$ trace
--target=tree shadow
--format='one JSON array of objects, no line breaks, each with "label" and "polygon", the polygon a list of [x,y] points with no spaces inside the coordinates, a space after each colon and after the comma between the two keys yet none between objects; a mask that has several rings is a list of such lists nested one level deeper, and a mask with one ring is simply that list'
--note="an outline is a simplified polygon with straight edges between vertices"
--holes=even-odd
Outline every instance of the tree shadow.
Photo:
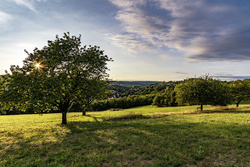
[{"label": "tree shadow", "polygon": [[[98,120],[99,119],[94,116],[89,115],[85,115],[83,116],[91,118],[96,122],[101,122]],[[102,119],[105,119],[101,117],[100,119],[104,120]]]},{"label": "tree shadow", "polygon": [[[206,156],[215,155],[226,153],[231,149],[238,151],[233,154],[239,153],[239,145],[245,150],[246,142],[244,138],[238,138],[243,134],[247,135],[250,132],[239,125],[235,128],[231,128],[231,125],[215,124],[212,126],[206,123],[185,121],[181,122],[177,122],[173,119],[168,118],[142,119],[133,119],[104,121],[100,121],[93,116],[87,116],[94,119],[94,122],[84,122],[82,121],[70,122],[66,125],[58,124],[59,129],[68,131],[63,135],[58,135],[59,131],[51,132],[54,140],[45,140],[43,136],[48,130],[41,127],[36,134],[28,138],[25,136],[25,132],[20,131],[15,133],[7,132],[6,137],[14,138],[15,143],[11,146],[0,149],[0,158],[5,160],[0,163],[2,166],[13,166],[22,164],[25,166],[61,166],[59,165],[68,166],[150,166],[154,165],[163,166],[184,166],[189,163],[196,164],[193,162],[202,161]],[[218,152],[217,147],[225,147],[229,149]],[[36,143],[37,140],[42,140],[42,143]],[[227,138],[223,136],[222,131],[226,134]],[[231,143],[237,139],[238,143]],[[240,152],[243,156],[246,153]]]},{"label": "tree shadow", "polygon": [[229,109],[223,109],[209,110],[200,111],[200,113],[230,113],[239,114],[246,113],[250,113],[250,110],[239,110],[231,108]]}]

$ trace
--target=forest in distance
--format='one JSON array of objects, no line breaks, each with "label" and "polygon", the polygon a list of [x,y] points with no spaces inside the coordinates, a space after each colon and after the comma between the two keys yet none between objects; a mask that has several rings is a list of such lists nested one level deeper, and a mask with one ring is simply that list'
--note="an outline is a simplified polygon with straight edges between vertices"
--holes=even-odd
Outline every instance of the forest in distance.
[{"label": "forest in distance", "polygon": [[[193,80],[191,79],[180,81],[171,81],[167,82],[153,81],[110,81],[108,85],[107,92],[106,96],[100,99],[96,99],[91,103],[87,107],[86,111],[90,112],[93,111],[114,110],[118,110],[140,106],[149,105],[153,105],[159,107],[177,106],[179,105],[183,106],[188,105],[197,104],[196,99],[192,99],[193,103],[191,101],[183,103],[178,103],[176,96],[176,85],[187,82],[189,80]],[[242,102],[247,103],[247,100],[249,100],[249,96],[247,96],[247,92],[249,92],[249,79],[228,82],[224,81],[215,80],[208,76],[205,77],[199,79],[203,79],[201,80],[211,79],[214,81],[218,81],[219,83],[226,84],[231,91],[235,95],[223,99],[227,100],[227,104],[221,104],[224,105],[236,103],[234,104],[238,105]],[[2,116],[3,115],[28,114],[32,114],[36,112],[31,108],[24,111],[14,108],[16,109],[1,111]],[[77,105],[73,105],[70,109],[70,112],[81,112],[82,110]],[[61,112],[56,110],[52,110],[51,113],[56,113]],[[200,78],[192,78],[196,80]],[[199,99],[202,97],[198,97]],[[225,93],[228,94],[228,92]],[[200,102],[197,103],[200,104]]]}]

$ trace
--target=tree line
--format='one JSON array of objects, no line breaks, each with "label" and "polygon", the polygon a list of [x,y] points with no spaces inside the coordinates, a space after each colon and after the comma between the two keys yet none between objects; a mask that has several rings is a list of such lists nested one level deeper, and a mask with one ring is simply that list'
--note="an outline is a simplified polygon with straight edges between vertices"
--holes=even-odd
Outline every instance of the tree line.
[{"label": "tree line", "polygon": [[[173,82],[173,81],[154,84],[149,85],[139,89],[133,91],[130,89],[126,92],[120,98],[116,99],[96,100],[90,104],[88,109],[92,111],[99,111],[116,108],[129,108],[138,106],[149,105],[154,105],[160,107],[176,106],[193,105],[200,105],[200,110],[203,110],[203,105],[216,105],[225,106],[234,102],[238,108],[240,103],[244,100],[250,100],[250,81],[249,79],[233,81],[227,82],[212,78],[207,75],[197,78],[193,78],[187,79],[183,81]],[[144,94],[146,90],[150,93]]]},{"label": "tree line", "polygon": [[[144,87],[139,90],[134,91],[136,95],[130,95],[123,96],[119,98],[113,98],[102,100],[95,99],[84,104],[84,109],[82,109],[80,105],[76,102],[69,110],[69,112],[76,112],[97,111],[101,111],[110,109],[117,110],[146,105],[154,105],[160,107],[176,106],[191,105],[200,105],[200,110],[203,110],[203,105],[216,105],[225,106],[234,102],[238,108],[240,103],[244,100],[250,100],[250,81],[249,79],[226,82],[221,81],[208,76],[202,76],[204,77],[186,79],[185,81],[171,82],[173,81],[154,84]],[[10,110],[5,110],[5,114],[19,114],[24,112],[17,107]],[[25,113],[33,113],[36,111],[32,108],[26,108]],[[61,111],[55,108],[48,112],[59,112]],[[149,94],[144,95],[145,90],[152,90]],[[107,92],[102,95],[110,95]],[[140,94],[137,92],[143,92]],[[3,110],[1,114],[4,114]],[[128,91],[131,93],[131,90]]]},{"label": "tree line", "polygon": [[202,76],[198,78],[193,78],[187,79],[182,82],[174,87],[168,87],[164,93],[160,93],[156,95],[153,101],[153,105],[160,107],[168,106],[185,105],[200,105],[200,110],[203,110],[203,105],[216,105],[225,106],[234,102],[237,108],[243,100],[250,100],[250,81],[249,79],[225,82],[213,78],[206,75],[207,76]]}]

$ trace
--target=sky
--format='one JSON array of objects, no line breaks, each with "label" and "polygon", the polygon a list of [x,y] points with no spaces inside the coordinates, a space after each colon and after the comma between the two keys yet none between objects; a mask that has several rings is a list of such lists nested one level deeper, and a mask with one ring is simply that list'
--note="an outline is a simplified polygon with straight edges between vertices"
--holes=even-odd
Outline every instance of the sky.
[{"label": "sky", "polygon": [[110,79],[117,80],[170,81],[176,81],[208,74],[221,80],[235,80],[239,79],[250,78],[250,0],[0,0],[0,74],[5,74],[4,70],[9,70],[10,65],[18,65],[22,66],[22,62],[27,56],[24,49],[31,53],[36,47],[40,49],[47,45],[47,40],[55,40],[56,35],[62,37],[64,32],[70,32],[71,35],[77,36],[81,35],[82,46],[87,45],[96,45],[100,47],[108,57],[112,58],[115,61],[108,64]]}]

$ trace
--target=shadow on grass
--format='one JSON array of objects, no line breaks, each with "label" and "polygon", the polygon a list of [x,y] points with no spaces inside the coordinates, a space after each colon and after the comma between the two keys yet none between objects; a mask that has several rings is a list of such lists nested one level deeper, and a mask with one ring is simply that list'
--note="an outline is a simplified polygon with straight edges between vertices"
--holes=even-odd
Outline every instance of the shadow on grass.
[{"label": "shadow on grass", "polygon": [[[202,113],[200,114],[205,113],[230,113],[239,114],[246,113],[250,113],[250,110],[241,110],[238,108],[228,108],[224,107],[226,108],[220,108],[212,110],[196,111],[192,113],[196,114],[195,113],[199,114]],[[244,109],[246,109],[245,107]]]},{"label": "shadow on grass", "polygon": [[[91,118],[96,122],[101,122],[98,120],[99,119],[95,117],[90,115],[84,115],[84,117],[88,117]],[[104,120],[102,119],[105,119],[101,117],[100,119]]]},{"label": "shadow on grass", "polygon": [[[51,142],[44,137],[48,130],[41,128],[34,135],[29,138],[25,138],[26,133],[21,131],[13,133],[12,132],[6,133],[6,137],[14,139],[15,143],[11,146],[0,149],[0,166],[184,166],[189,165],[208,166],[229,165],[243,166],[248,163],[246,157],[247,157],[249,128],[247,129],[243,126],[238,125],[233,127],[231,125],[219,124],[208,124],[193,122],[186,120],[177,121],[170,118],[148,119],[125,119],[104,121],[100,121],[93,116],[87,116],[94,119],[96,122],[70,122],[66,125],[58,125],[60,130],[69,130],[64,135],[58,135],[59,131],[55,131],[51,132]],[[220,162],[225,162],[228,164],[220,164]],[[220,160],[217,159],[220,154]]]}]

